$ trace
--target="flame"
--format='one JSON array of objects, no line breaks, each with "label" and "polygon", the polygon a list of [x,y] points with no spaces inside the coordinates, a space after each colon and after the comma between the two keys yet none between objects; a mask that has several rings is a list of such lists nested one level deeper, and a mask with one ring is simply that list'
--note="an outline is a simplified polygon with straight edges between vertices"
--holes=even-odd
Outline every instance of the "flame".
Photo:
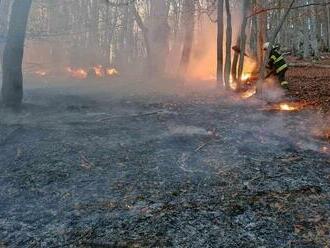
[{"label": "flame", "polygon": [[254,87],[242,93],[241,94],[241,98],[246,99],[247,99],[255,95],[256,93],[256,87]]},{"label": "flame", "polygon": [[321,152],[325,153],[329,153],[330,152],[330,148],[325,146],[324,145],[321,149]]},{"label": "flame", "polygon": [[70,67],[67,67],[67,71],[69,72],[71,77],[79,79],[86,79],[88,75],[87,71],[81,68],[74,69]]},{"label": "flame", "polygon": [[106,74],[109,76],[114,76],[119,75],[119,73],[117,69],[115,68],[109,68],[107,69],[106,70]]},{"label": "flame", "polygon": [[252,74],[247,72],[245,72],[242,74],[241,81],[243,81],[243,82],[248,80],[249,79],[250,79]]},{"label": "flame", "polygon": [[288,103],[281,103],[279,106],[280,110],[285,111],[295,111],[300,109],[296,106],[291,105]]},{"label": "flame", "polygon": [[47,72],[42,70],[39,70],[35,71],[35,74],[38,76],[43,77],[47,75]]},{"label": "flame", "polygon": [[96,76],[99,77],[104,77],[105,73],[103,68],[102,65],[96,65],[98,66],[94,66],[93,68]]},{"label": "flame", "polygon": [[308,105],[304,102],[282,102],[284,103],[280,103],[275,106],[275,109],[277,109],[281,111],[297,111],[301,110]]},{"label": "flame", "polygon": [[279,111],[290,112],[299,111],[303,109],[307,106],[311,104],[310,103],[304,102],[284,102],[280,103],[277,103],[269,106],[264,109],[264,110],[269,111]]},{"label": "flame", "polygon": [[[248,72],[243,72],[241,78],[241,83],[246,84],[251,77],[252,75],[252,73]],[[231,89],[236,90],[237,88],[237,82],[235,81],[234,80],[232,75],[230,75],[229,81]],[[256,91],[255,89],[253,90],[249,90],[249,91],[248,95],[252,93],[250,92]],[[252,95],[253,95],[256,93],[254,92]]]}]

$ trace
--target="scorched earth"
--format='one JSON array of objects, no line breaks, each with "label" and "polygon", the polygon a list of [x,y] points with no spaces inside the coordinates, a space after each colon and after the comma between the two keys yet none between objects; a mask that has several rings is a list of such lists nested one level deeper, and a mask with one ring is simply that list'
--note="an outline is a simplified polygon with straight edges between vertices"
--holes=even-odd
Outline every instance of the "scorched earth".
[{"label": "scorched earth", "polygon": [[0,246],[8,247],[226,247],[329,247],[329,191],[329,141],[314,136],[313,132],[322,121],[320,113],[309,107],[295,111],[267,111],[269,106],[264,102],[253,99],[239,100],[234,96],[187,92],[183,94],[150,92],[123,94],[106,87],[100,92],[86,90],[80,85],[80,91],[75,87],[32,87],[26,90],[24,109],[19,114],[1,110],[0,127],[0,157],[1,165],[0,188]]}]

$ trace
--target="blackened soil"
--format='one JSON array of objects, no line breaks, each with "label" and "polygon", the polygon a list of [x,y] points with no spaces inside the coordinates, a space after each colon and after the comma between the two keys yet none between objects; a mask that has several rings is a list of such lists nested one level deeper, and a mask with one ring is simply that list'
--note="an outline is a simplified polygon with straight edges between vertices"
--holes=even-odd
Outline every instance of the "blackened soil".
[{"label": "blackened soil", "polygon": [[36,89],[27,91],[24,108],[21,112],[15,113],[2,109],[0,113],[0,246],[11,247],[227,247],[329,247],[330,201],[329,175],[330,169],[329,143],[313,138],[312,131],[320,117],[311,109],[292,113],[264,112],[260,102],[249,101],[241,102],[231,97],[197,94],[160,96],[156,94],[147,96],[113,97],[109,95],[82,94],[59,90]]}]

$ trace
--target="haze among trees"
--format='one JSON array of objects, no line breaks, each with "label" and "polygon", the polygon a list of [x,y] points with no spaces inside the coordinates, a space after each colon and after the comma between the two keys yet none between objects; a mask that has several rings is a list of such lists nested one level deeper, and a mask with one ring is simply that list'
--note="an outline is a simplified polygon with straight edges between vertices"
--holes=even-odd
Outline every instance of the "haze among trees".
[{"label": "haze among trees", "polygon": [[[189,0],[147,0],[125,1],[91,0],[63,0],[59,1],[33,0],[26,32],[26,63],[38,63],[56,69],[63,65],[69,65],[75,67],[85,67],[97,64],[116,67],[122,74],[133,73],[151,76],[179,76],[185,78],[198,78],[217,77],[219,86],[225,85],[227,90],[231,88],[230,81],[236,81],[236,89],[240,89],[240,79],[245,68],[250,66],[252,61],[245,62],[243,54],[247,53],[256,65],[251,69],[258,71],[263,60],[262,43],[270,40],[278,27],[280,27],[273,43],[279,43],[284,51],[305,58],[319,59],[322,52],[330,50],[330,23],[329,4],[322,0],[305,1],[299,0],[293,1],[293,9],[288,12],[291,1],[275,1],[247,0],[241,1]],[[25,23],[30,7],[30,1],[16,1],[2,0],[1,5],[1,24],[2,42],[8,41],[4,52],[2,97],[7,106],[21,103],[22,94],[20,66],[22,48],[25,35]],[[242,49],[235,53],[231,48],[235,45]],[[282,19],[287,11],[288,18]]]},{"label": "haze among trees", "polygon": [[80,247],[85,248],[108,247],[159,247],[330,248],[329,230],[330,224],[329,206],[330,198],[330,0],[0,0],[0,55],[1,59],[0,137],[0,247]]}]

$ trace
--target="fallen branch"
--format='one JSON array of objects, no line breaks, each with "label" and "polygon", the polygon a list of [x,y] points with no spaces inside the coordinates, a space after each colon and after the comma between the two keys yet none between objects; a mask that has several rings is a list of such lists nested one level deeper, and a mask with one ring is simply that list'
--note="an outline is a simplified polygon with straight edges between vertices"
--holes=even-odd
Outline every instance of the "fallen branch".
[{"label": "fallen branch", "polygon": [[89,160],[85,155],[81,153],[80,156],[81,163],[81,167],[85,168],[86,169],[90,169],[95,166],[94,165],[92,162],[89,161]]},{"label": "fallen branch", "polygon": [[212,139],[211,139],[206,142],[202,144],[194,150],[196,151],[194,152],[197,152],[201,150],[206,146],[212,142],[214,140]]},{"label": "fallen branch", "polygon": [[218,136],[219,137],[216,131],[217,130],[213,130],[212,134],[209,138],[208,140],[207,140],[202,144],[195,149],[195,152],[197,152],[203,149],[204,147],[208,145],[213,141],[217,140]]}]

